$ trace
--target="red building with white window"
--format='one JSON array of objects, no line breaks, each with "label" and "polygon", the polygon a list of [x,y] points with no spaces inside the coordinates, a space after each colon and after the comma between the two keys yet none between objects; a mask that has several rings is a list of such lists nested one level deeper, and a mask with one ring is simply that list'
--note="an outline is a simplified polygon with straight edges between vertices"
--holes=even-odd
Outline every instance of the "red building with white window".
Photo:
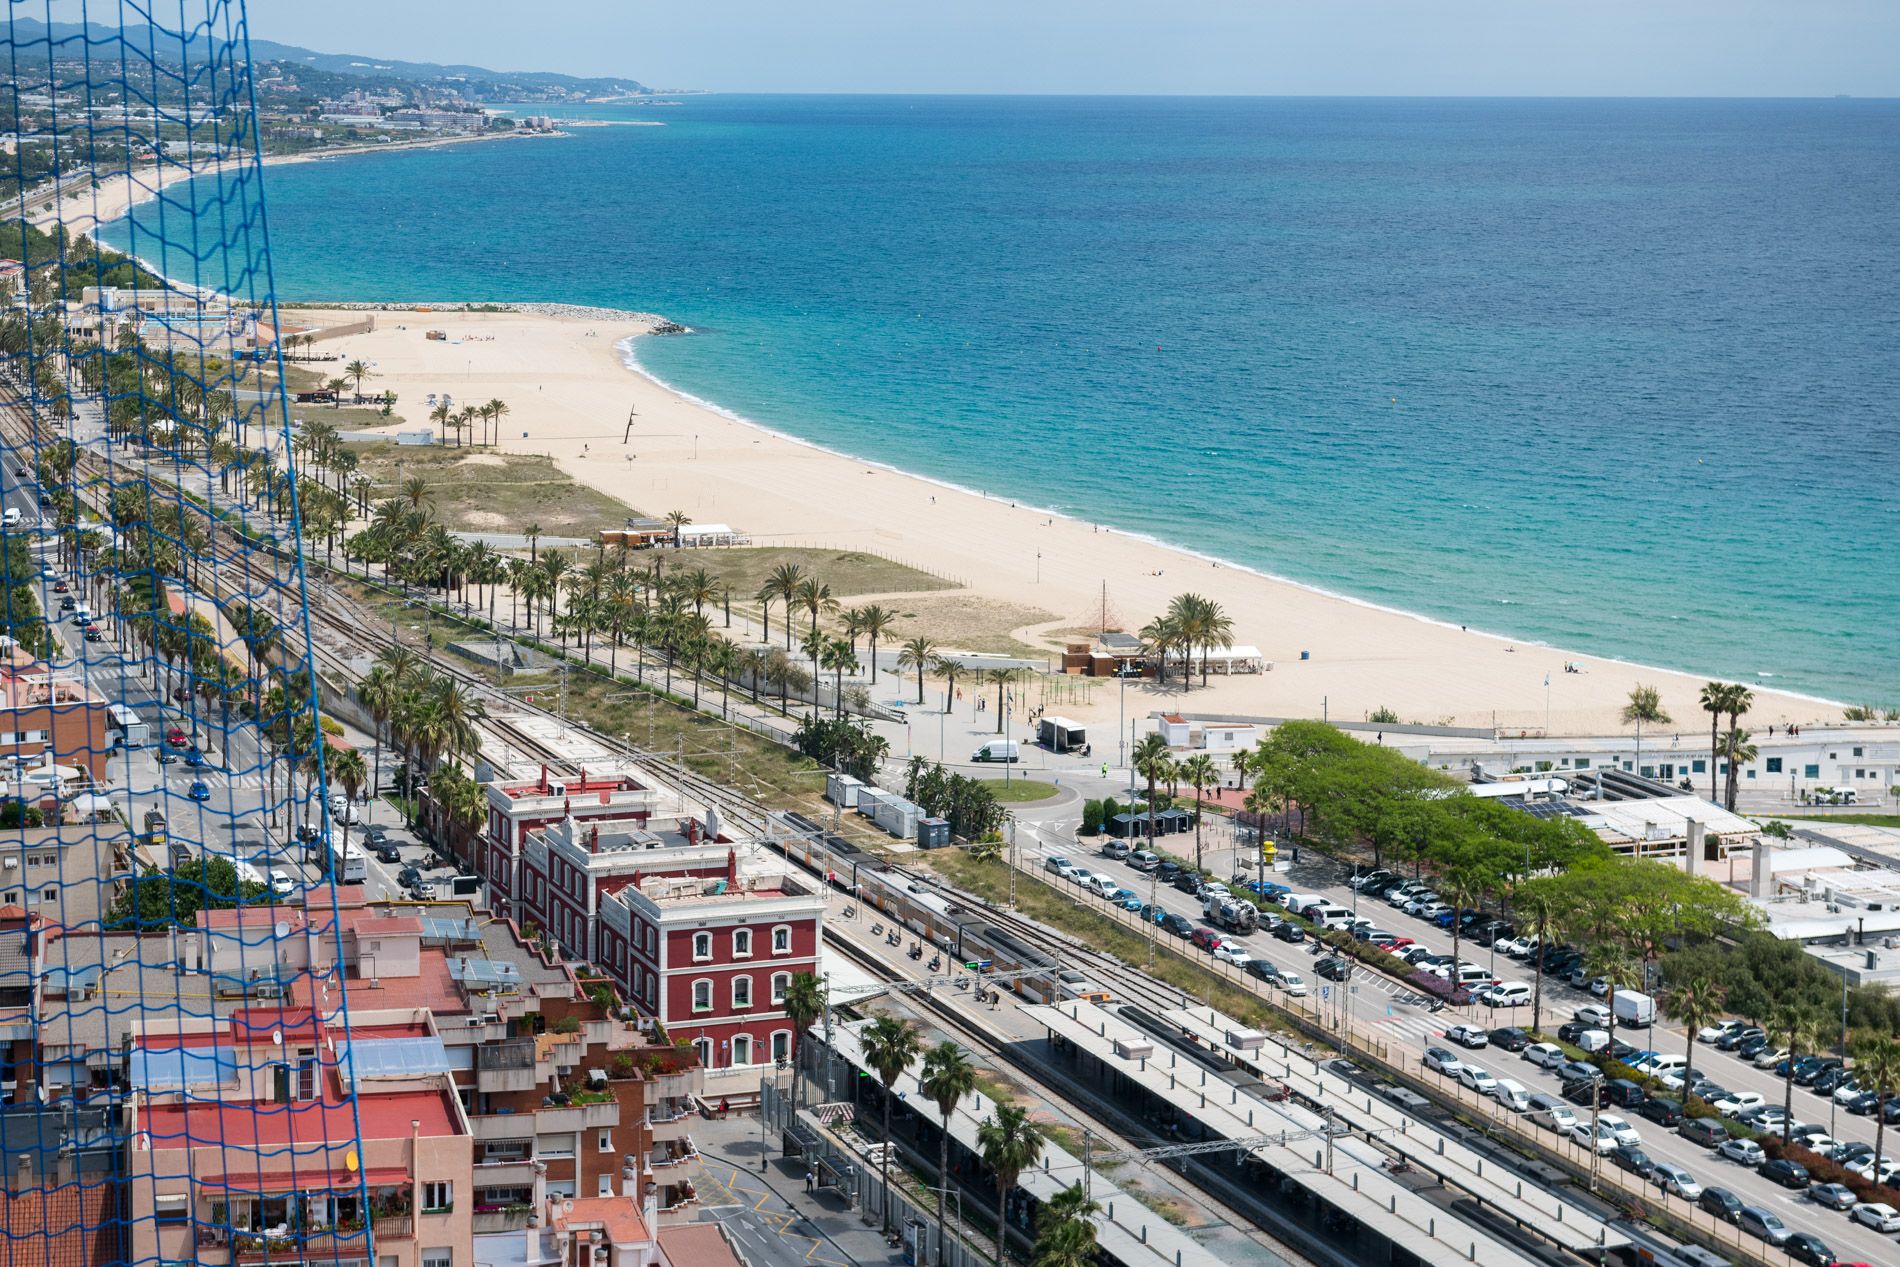
[{"label": "red building with white window", "polygon": [[665,803],[672,800],[626,771],[610,771],[569,778],[551,776],[544,765],[537,779],[526,782],[497,781],[484,785],[488,800],[488,828],[476,867],[489,886],[491,910],[521,919],[525,913],[514,906],[522,888],[521,861],[524,844],[530,834],[572,818],[579,825],[622,831],[644,830],[658,822],[675,831],[680,817],[691,818],[690,807]]},{"label": "red building with white window", "polygon": [[639,1007],[659,1017],[672,1039],[691,1041],[708,1070],[768,1065],[791,1054],[792,1028],[782,1004],[794,974],[817,972],[824,898],[815,884],[769,863],[756,870],[741,866],[735,851],[702,847],[647,853],[643,869],[599,903],[595,960]]}]

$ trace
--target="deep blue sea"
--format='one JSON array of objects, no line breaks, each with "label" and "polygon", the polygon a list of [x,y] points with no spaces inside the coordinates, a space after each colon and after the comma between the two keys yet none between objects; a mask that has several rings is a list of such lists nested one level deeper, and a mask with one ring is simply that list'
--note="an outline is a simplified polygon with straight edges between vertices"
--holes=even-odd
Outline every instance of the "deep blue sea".
[{"label": "deep blue sea", "polygon": [[639,348],[648,372],[738,414],[831,447],[1133,530],[1344,594],[1525,639],[1840,698],[1900,702],[1900,102],[925,98],[704,96],[672,108],[596,107],[595,118],[660,120],[666,126],[582,128],[567,140],[464,147],[271,169],[266,178],[278,289],[285,298],[563,301],[662,312],[698,332]]}]

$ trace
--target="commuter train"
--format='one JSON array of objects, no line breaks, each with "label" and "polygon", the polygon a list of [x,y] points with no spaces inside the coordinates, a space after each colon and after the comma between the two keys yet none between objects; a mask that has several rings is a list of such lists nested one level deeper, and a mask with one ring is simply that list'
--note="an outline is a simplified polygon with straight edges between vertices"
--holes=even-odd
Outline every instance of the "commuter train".
[{"label": "commuter train", "polygon": [[994,924],[983,910],[964,907],[796,813],[773,816],[766,840],[788,858],[841,891],[856,897],[862,918],[874,911],[946,955],[951,963],[981,973],[1030,973],[1005,984],[1024,998],[1039,1003],[1059,999],[1063,969],[1058,960]]}]

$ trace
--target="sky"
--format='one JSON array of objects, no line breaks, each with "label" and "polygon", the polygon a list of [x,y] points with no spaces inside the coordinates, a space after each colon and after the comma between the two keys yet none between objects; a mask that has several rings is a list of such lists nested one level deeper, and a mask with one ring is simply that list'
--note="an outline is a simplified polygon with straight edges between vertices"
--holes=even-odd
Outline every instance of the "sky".
[{"label": "sky", "polygon": [[[652,86],[764,92],[1162,93],[1269,95],[1646,96],[1900,96],[1900,0],[946,0],[701,0],[687,5],[646,0],[572,0],[540,5],[501,0],[247,0],[253,35],[331,52],[637,79]],[[91,0],[96,21],[110,0]]]}]

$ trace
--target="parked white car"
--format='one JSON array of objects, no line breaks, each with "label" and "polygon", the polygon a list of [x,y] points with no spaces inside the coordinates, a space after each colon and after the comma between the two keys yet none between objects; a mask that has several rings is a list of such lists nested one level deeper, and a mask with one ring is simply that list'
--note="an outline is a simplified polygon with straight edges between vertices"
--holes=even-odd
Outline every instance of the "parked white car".
[{"label": "parked white car", "polygon": [[1608,1127],[1612,1132],[1618,1146],[1640,1147],[1641,1142],[1640,1132],[1626,1119],[1616,1114],[1602,1113],[1598,1117],[1598,1125]]},{"label": "parked white car", "polygon": [[1759,1145],[1752,1140],[1737,1137],[1726,1139],[1716,1146],[1715,1151],[1717,1155],[1752,1169],[1760,1166],[1765,1159],[1765,1154]]},{"label": "parked white car", "polygon": [[[1599,1122],[1595,1128],[1594,1141],[1594,1150],[1600,1154],[1607,1154],[1613,1151],[1618,1145],[1615,1133],[1605,1123]],[[1567,1133],[1572,1140],[1581,1146],[1588,1148],[1593,1146],[1592,1125],[1586,1121],[1578,1121]]]},{"label": "parked white car", "polygon": [[1712,1102],[1711,1106],[1723,1115],[1732,1117],[1745,1110],[1762,1106],[1766,1103],[1765,1098],[1759,1093],[1748,1091],[1730,1092],[1727,1096]]},{"label": "parked white car", "polygon": [[1523,983],[1502,983],[1486,988],[1479,996],[1484,1002],[1493,1007],[1509,1007],[1528,1006],[1532,1001],[1533,991],[1531,986]]},{"label": "parked white car", "polygon": [[1511,1111],[1519,1113],[1527,1112],[1530,1107],[1528,1092],[1523,1085],[1512,1079],[1496,1079],[1491,1094],[1502,1106]]},{"label": "parked white car", "polygon": [[1474,1065],[1462,1064],[1458,1076],[1458,1081],[1464,1086],[1482,1095],[1490,1096],[1494,1095],[1498,1084],[1496,1079],[1487,1071]]},{"label": "parked white car", "polygon": [[1248,948],[1235,941],[1226,941],[1213,952],[1213,959],[1243,968],[1255,956]]},{"label": "parked white car", "polygon": [[1566,1062],[1568,1057],[1562,1048],[1553,1043],[1540,1042],[1530,1044],[1520,1054],[1520,1058],[1539,1068],[1554,1068]]},{"label": "parked white car", "polygon": [[1711,1044],[1728,1035],[1746,1028],[1746,1023],[1738,1019],[1728,1019],[1699,1030],[1696,1035],[1697,1041]]},{"label": "parked white car", "polygon": [[1858,1204],[1854,1209],[1851,1216],[1853,1220],[1882,1233],[1891,1233],[1900,1231],[1900,1211],[1885,1203]]}]

